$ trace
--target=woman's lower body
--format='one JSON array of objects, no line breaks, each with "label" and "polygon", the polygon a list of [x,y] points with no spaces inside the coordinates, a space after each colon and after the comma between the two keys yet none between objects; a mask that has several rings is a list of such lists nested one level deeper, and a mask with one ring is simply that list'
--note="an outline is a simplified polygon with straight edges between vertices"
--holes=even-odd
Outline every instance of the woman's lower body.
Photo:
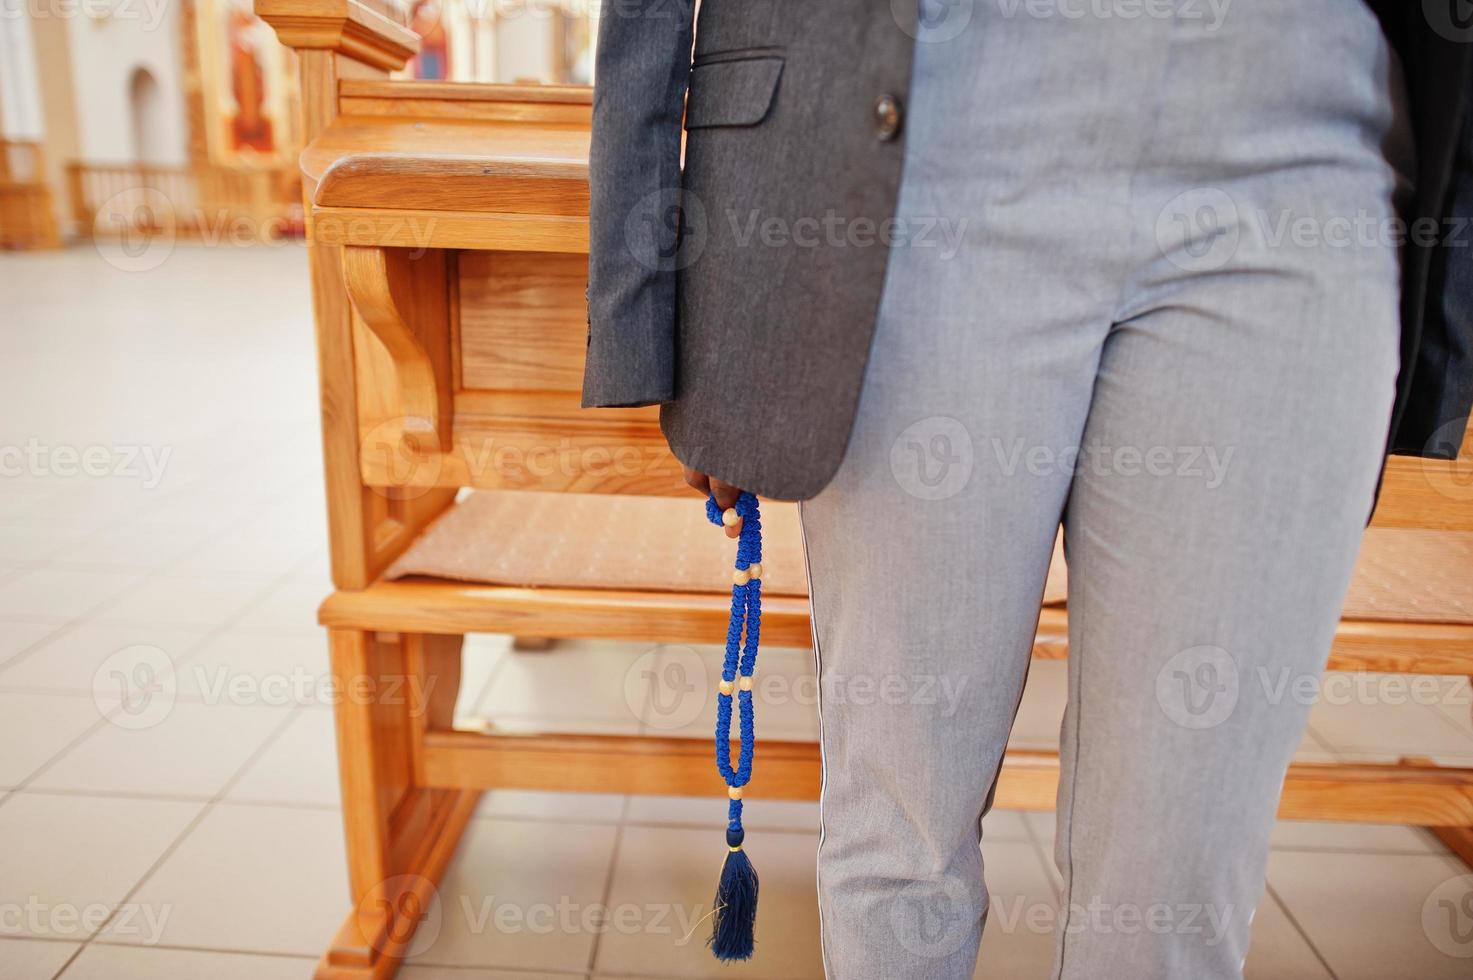
[{"label": "woman's lower body", "polygon": [[1374,18],[1357,0],[1235,0],[1215,22],[1209,5],[1012,4],[978,0],[964,31],[921,34],[907,122],[908,151],[884,300],[852,441],[833,484],[803,507],[820,675],[824,788],[819,883],[826,969],[837,980],[970,977],[987,908],[979,832],[1024,683],[1052,544],[1062,519],[1069,567],[1069,697],[1063,725],[1056,856],[1063,882],[1053,975],[1066,978],[1235,977],[1242,971],[1284,771],[1306,725],[1305,681],[1321,673],[1377,482],[1397,371],[1399,278],[1393,200],[1411,166],[1399,74]]}]

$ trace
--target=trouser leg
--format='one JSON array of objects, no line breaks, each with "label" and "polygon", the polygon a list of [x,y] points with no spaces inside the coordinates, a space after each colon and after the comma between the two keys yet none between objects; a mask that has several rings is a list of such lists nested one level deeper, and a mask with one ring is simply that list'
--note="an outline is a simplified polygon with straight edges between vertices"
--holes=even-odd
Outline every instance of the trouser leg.
[{"label": "trouser leg", "polygon": [[[819,885],[826,969],[833,978],[963,978],[971,973],[986,907],[979,844],[980,826],[1026,676],[1041,593],[1067,481],[1054,476],[1003,489],[972,456],[966,423],[954,417],[883,410],[871,403],[836,483],[802,509],[811,583],[818,665],[824,778]],[[913,496],[912,489],[927,495],[969,469],[968,486],[940,500]],[[899,477],[889,462],[894,449]]]},{"label": "trouser leg", "polygon": [[978,833],[1027,672],[1045,576],[1070,476],[1065,467],[1037,464],[1038,450],[1055,459],[1076,444],[1084,421],[1098,350],[1109,320],[1088,322],[1089,305],[1075,295],[1053,304],[1036,302],[1043,278],[1027,253],[987,248],[987,261],[947,261],[925,254],[896,252],[854,432],[843,464],[828,489],[802,506],[818,658],[824,782],[818,876],[826,969],[833,979],[970,977],[986,908]]},{"label": "trouser leg", "polygon": [[1253,913],[1263,891],[1269,837],[1286,767],[1302,735],[1312,701],[1303,694],[1323,669],[1372,499],[1396,376],[1397,280],[1394,249],[1382,247],[1262,252],[1246,245],[1232,262],[1211,274],[1165,281],[1142,298],[1148,310],[1117,326],[1106,342],[1065,521],[1070,580],[1070,697],[1064,730],[1057,852],[1067,903],[1055,974],[1069,979],[1240,977]]}]

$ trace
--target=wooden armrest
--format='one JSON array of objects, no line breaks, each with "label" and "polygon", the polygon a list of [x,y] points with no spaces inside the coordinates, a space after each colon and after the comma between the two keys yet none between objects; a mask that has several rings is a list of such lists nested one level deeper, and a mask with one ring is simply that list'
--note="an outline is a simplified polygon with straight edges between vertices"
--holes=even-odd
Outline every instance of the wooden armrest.
[{"label": "wooden armrest", "polygon": [[581,253],[587,251],[587,166],[591,96],[587,89],[486,85],[454,85],[344,80],[341,91],[343,113],[310,142],[300,159],[312,206],[314,240],[327,244]]},{"label": "wooden armrest", "polygon": [[371,209],[513,213],[586,217],[588,212],[587,161],[589,138],[586,128],[506,122],[342,116],[302,153],[303,175],[316,185],[312,200],[315,208],[367,208]]}]

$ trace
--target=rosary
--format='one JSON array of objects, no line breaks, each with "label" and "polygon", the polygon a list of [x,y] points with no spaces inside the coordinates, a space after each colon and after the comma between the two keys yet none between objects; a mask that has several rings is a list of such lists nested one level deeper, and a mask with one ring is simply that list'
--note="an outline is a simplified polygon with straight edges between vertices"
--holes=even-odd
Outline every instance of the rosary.
[{"label": "rosary", "polygon": [[[727,854],[722,866],[713,912],[713,929],[709,944],[717,958],[724,961],[746,960],[752,956],[759,880],[743,848],[742,795],[751,776],[754,750],[753,681],[759,642],[761,609],[761,526],[758,502],[752,494],[743,492],[733,508],[722,511],[712,498],[707,498],[707,518],[714,524],[729,527],[740,524],[725,653],[718,693],[715,750],[717,767],[728,788]],[[731,761],[730,739],[734,696],[739,718],[740,748],[735,768]]]}]

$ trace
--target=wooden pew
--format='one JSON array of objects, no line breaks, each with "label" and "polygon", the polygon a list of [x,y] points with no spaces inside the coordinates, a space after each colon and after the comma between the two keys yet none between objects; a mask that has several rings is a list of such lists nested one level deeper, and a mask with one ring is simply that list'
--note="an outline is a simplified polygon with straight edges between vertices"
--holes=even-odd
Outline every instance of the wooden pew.
[{"label": "wooden pew", "polygon": [[[319,963],[322,980],[391,976],[484,788],[723,795],[706,740],[562,734],[488,735],[453,729],[462,637],[470,631],[705,644],[724,634],[729,594],[674,579],[662,587],[612,588],[573,583],[501,584],[387,574],[438,520],[449,519],[459,489],[539,491],[573,503],[601,493],[664,498],[682,514],[696,507],[661,439],[653,409],[582,412],[577,403],[584,345],[589,92],[577,88],[461,85],[388,80],[416,48],[416,37],[391,15],[355,0],[256,0],[256,10],[301,57],[303,189],[309,229],[334,592],[322,605],[319,619],[330,631],[333,673],[348,692],[335,710],[353,909]],[[1400,765],[1294,765],[1285,783],[1281,816],[1408,823],[1436,827],[1473,859],[1473,772],[1409,759]],[[1347,616],[1336,637],[1330,666],[1343,670],[1473,675],[1473,616],[1458,613],[1458,596],[1437,595],[1422,619],[1402,609]],[[1459,464],[1393,460],[1375,527],[1473,533],[1473,442]],[[820,785],[816,745],[766,741],[749,796],[813,800]],[[995,800],[1003,808],[1053,809],[1059,765],[1052,752],[1009,752]],[[789,646],[809,643],[808,607],[803,597],[775,595],[764,600],[764,640]],[[1055,604],[1042,610],[1036,656],[1062,657],[1067,639],[1067,609]],[[405,679],[435,685],[424,709],[387,693]],[[487,549],[516,528],[488,528]]]},{"label": "wooden pew", "polygon": [[39,142],[0,139],[0,249],[56,249],[63,246],[54,208],[52,191],[46,180],[46,169],[43,148]]}]

